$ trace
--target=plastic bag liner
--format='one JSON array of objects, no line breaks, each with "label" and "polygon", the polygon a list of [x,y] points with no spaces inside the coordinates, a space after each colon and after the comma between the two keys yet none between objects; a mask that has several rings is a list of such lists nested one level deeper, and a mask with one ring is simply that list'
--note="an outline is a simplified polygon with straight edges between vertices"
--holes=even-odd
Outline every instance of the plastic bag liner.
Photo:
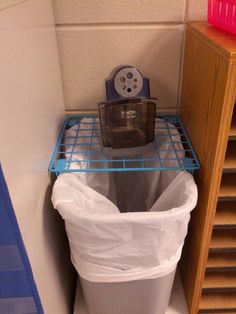
[{"label": "plastic bag liner", "polygon": [[[175,270],[180,257],[186,234],[191,210],[195,207],[197,200],[197,189],[191,174],[184,171],[149,171],[151,172],[83,173],[69,173],[61,174],[57,179],[53,188],[52,201],[64,220],[70,245],[72,261],[80,276],[89,281],[96,282],[122,282],[134,280],[152,279],[164,276]],[[174,163],[171,159],[167,162]]]}]

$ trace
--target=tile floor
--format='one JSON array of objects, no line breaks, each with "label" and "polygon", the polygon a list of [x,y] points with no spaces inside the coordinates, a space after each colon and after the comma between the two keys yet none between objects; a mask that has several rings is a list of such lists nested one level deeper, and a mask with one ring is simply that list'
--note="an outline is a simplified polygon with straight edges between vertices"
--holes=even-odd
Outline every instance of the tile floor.
[{"label": "tile floor", "polygon": [[[166,314],[188,314],[188,311],[182,286],[179,273],[177,270],[173,287],[169,306],[166,312]],[[81,299],[77,299],[76,302],[75,307],[74,314],[88,314],[86,307],[83,300]]]}]

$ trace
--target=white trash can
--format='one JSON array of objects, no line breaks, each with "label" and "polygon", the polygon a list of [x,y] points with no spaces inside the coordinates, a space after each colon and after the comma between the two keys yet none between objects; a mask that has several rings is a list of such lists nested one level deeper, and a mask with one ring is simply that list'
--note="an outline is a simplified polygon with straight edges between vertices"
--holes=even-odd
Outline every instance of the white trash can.
[{"label": "white trash can", "polygon": [[[187,230],[191,210],[195,207],[197,200],[197,189],[191,174],[184,171],[163,171],[159,172],[131,173],[101,174],[89,174],[86,179],[84,174],[63,174],[58,177],[53,188],[52,202],[64,219],[71,250],[71,259],[80,277],[85,300],[90,314],[164,314],[168,305],[177,264],[180,258]],[[94,188],[88,187],[87,182],[92,182]],[[118,210],[117,203],[122,211]]]}]

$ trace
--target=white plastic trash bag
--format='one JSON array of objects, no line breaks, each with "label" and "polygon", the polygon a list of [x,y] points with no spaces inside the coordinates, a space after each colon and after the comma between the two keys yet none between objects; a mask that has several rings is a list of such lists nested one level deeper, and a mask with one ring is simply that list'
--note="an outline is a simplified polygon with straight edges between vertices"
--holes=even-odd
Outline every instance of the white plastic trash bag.
[{"label": "white plastic trash bag", "polygon": [[[66,229],[70,244],[72,261],[80,276],[89,281],[96,282],[119,282],[135,280],[158,278],[166,275],[174,270],[180,257],[187,230],[191,210],[195,207],[197,199],[197,189],[192,176],[188,173],[183,171],[166,171],[118,172],[110,173],[105,171],[100,173],[75,173],[61,174],[56,181],[53,190],[52,201],[65,221]],[[70,165],[72,170],[82,168],[86,160],[86,155],[90,145],[89,130],[88,125],[94,121],[90,118],[83,118],[79,126],[75,125],[66,131],[65,147],[66,151],[65,157],[69,160],[73,159]],[[155,137],[160,139],[156,144],[162,160],[163,166],[176,168],[181,159],[184,160],[184,152],[178,130],[172,125],[168,123],[169,131],[163,127],[155,129]],[[95,160],[103,158],[99,143],[99,136],[94,136],[93,141],[93,153],[91,158]],[[143,152],[143,157],[152,161],[154,167],[160,167],[159,161],[155,157],[156,151]],[[79,146],[74,152],[71,159],[72,143]],[[172,139],[176,144],[170,142],[168,132],[172,132]],[[78,132],[78,126],[81,137],[75,140],[75,136]],[[177,161],[173,145],[178,154]],[[166,122],[158,119],[165,126]]]},{"label": "white plastic trash bag", "polygon": [[[148,210],[159,196],[156,187],[159,181],[160,171],[156,171],[155,174],[150,176],[149,172],[136,172],[135,177],[133,172],[118,173],[110,174],[105,171],[100,173],[94,172],[77,172],[81,182],[89,186],[98,192],[108,197],[114,202],[116,202],[116,195],[121,194],[126,197],[119,198],[118,208],[122,211],[138,211],[138,207],[143,208],[144,201]],[[69,166],[72,171],[90,168],[98,168],[107,167],[105,163],[97,162],[92,160],[99,160],[108,159],[102,153],[99,134],[100,133],[99,118],[96,127],[94,127],[94,119],[88,117],[82,119],[80,123],[73,126],[65,131],[65,143],[64,148],[66,152],[65,157],[69,162]],[[184,151],[178,130],[174,125],[156,117],[156,123],[159,127],[155,129],[155,151],[143,151],[143,158],[150,167],[160,168],[161,164],[157,157],[156,152],[158,151],[160,159],[162,160],[162,167],[175,168],[179,166],[179,163],[184,163]],[[131,168],[140,167],[140,163],[133,162],[129,161],[128,164]],[[129,159],[135,159],[134,155]],[[114,168],[116,163],[114,157]],[[89,158],[92,162],[87,162]],[[125,160],[129,160],[128,156]],[[137,159],[141,158],[138,155]],[[145,199],[143,196],[145,193]]]},{"label": "white plastic trash bag", "polygon": [[[117,196],[109,196],[108,190],[104,191],[105,196],[88,186],[81,174],[71,173],[60,175],[56,181],[53,189],[52,202],[65,221],[66,229],[70,245],[72,261],[80,276],[89,281],[96,282],[121,282],[135,280],[158,278],[166,275],[174,270],[180,257],[186,234],[191,210],[195,207],[197,200],[197,189],[191,174],[184,171],[163,171],[159,173],[155,172],[132,172],[117,173],[113,175],[106,173],[106,183],[112,184]],[[121,213],[115,204],[122,204],[125,210],[131,208],[133,212],[125,212]],[[97,173],[96,180],[98,187],[103,185],[103,176]],[[155,195],[155,199],[149,195]]]}]

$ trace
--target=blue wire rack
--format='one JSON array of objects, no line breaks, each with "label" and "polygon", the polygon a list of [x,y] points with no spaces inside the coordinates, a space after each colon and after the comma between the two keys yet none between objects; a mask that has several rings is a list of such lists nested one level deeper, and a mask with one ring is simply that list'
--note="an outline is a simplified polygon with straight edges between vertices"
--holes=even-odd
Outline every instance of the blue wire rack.
[{"label": "blue wire rack", "polygon": [[155,129],[155,149],[150,152],[144,152],[136,156],[127,156],[111,157],[107,158],[102,151],[100,136],[100,125],[98,116],[94,115],[75,115],[66,117],[61,130],[59,136],[49,167],[49,172],[59,174],[63,172],[87,172],[142,171],[184,170],[186,170],[192,173],[201,167],[190,141],[186,131],[179,116],[175,114],[162,114],[156,116]]}]

